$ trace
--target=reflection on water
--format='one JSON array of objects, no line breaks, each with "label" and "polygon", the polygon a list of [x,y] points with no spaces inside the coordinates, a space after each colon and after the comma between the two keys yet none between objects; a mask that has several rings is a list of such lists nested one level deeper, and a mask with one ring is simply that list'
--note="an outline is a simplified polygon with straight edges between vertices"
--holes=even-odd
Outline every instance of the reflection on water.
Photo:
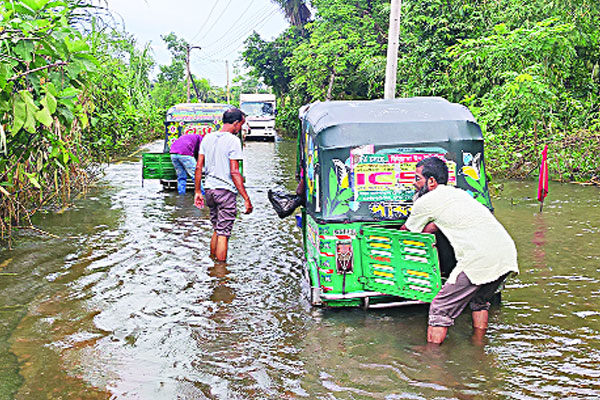
[{"label": "reflection on water", "polygon": [[535,267],[538,268],[542,268],[545,266],[546,246],[546,237],[548,229],[543,214],[536,215],[535,226],[535,231],[533,237],[532,242],[535,246],[534,253],[534,257],[536,262]]},{"label": "reflection on water", "polygon": [[516,241],[522,274],[507,283],[502,306],[491,310],[488,334],[480,343],[473,340],[470,315],[460,316],[442,347],[429,347],[425,342],[427,307],[364,311],[357,309],[326,310],[310,308],[306,299],[306,286],[302,281],[301,236],[293,218],[279,220],[268,204],[266,188],[293,188],[295,143],[273,143],[248,143],[246,150],[247,185],[255,207],[254,214],[238,216],[230,243],[228,263],[216,263],[208,257],[211,228],[207,211],[193,208],[193,196],[162,191],[157,182],[147,180],[141,188],[139,159],[129,159],[109,167],[105,178],[95,190],[62,215],[41,215],[38,226],[62,238],[23,237],[15,251],[0,254],[0,399],[61,398],[176,399],[314,399],[507,399],[600,398],[600,249],[600,193],[599,188],[552,184],[543,211],[540,215],[534,183],[506,181],[500,198],[495,200],[496,214]]}]

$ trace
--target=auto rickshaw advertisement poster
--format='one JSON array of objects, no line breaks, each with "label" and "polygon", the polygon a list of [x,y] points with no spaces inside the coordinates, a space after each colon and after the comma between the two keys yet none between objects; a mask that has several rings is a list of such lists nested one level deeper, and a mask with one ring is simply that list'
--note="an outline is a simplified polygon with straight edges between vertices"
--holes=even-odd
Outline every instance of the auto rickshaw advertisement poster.
[{"label": "auto rickshaw advertisement poster", "polygon": [[223,104],[199,104],[196,103],[187,105],[183,104],[174,106],[169,112],[169,118],[174,121],[213,121],[217,122],[221,119],[224,109]]},{"label": "auto rickshaw advertisement poster", "polygon": [[167,124],[166,132],[167,136],[167,144],[169,148],[175,140],[181,136],[190,134],[194,134],[203,136],[211,132],[218,130],[218,124],[212,122],[192,123],[176,122],[172,122]]},{"label": "auto rickshaw advertisement poster", "polygon": [[[362,202],[394,201],[405,202],[411,201],[414,194],[413,182],[415,177],[416,165],[419,161],[429,157],[438,157],[444,159],[444,154],[425,153],[417,154],[362,154],[353,167],[355,201]],[[452,161],[446,161],[449,168],[449,185],[456,185],[456,164]]]}]

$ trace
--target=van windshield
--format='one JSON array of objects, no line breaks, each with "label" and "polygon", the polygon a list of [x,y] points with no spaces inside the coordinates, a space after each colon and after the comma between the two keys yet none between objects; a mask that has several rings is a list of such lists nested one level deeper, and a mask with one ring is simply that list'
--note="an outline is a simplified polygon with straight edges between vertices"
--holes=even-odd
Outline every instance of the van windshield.
[{"label": "van windshield", "polygon": [[266,102],[245,102],[241,104],[241,110],[248,116],[272,116],[274,113],[273,104]]}]

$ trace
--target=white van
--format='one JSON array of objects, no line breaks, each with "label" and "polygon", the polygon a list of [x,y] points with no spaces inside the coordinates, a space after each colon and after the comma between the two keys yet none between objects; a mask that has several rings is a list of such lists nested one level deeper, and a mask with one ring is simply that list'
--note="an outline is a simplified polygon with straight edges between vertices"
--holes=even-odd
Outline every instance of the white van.
[{"label": "white van", "polygon": [[246,115],[246,121],[249,128],[245,135],[245,140],[251,140],[274,141],[276,136],[275,126],[276,106],[276,97],[272,94],[240,94],[240,108]]}]

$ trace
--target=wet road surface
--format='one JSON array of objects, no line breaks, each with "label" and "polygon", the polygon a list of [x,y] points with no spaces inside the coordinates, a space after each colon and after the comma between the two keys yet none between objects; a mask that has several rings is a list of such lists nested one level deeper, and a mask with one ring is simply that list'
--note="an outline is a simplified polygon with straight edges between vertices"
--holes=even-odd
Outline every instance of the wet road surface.
[{"label": "wet road surface", "polygon": [[[306,300],[307,288],[302,278],[301,234],[292,217],[280,220],[268,204],[266,188],[294,188],[295,144],[291,142],[249,143],[245,149],[245,172],[255,212],[250,215],[239,215],[231,238],[228,265],[216,264],[207,256],[211,229],[207,211],[193,208],[193,193],[164,192],[156,181],[146,181],[142,188],[139,155],[110,166],[100,183],[64,213],[39,215],[36,226],[61,237],[57,239],[25,233],[13,251],[0,251],[0,399],[433,399],[509,399],[600,398],[600,189],[552,183],[543,214],[539,215],[534,182],[504,182],[500,197],[494,200],[497,216],[517,242],[521,275],[509,281],[503,293],[503,306],[492,309],[488,334],[481,344],[471,339],[470,315],[461,315],[443,346],[433,349],[425,344],[427,310],[423,307],[364,311],[357,309],[327,310],[312,308]],[[148,147],[159,152],[160,142]]]}]

